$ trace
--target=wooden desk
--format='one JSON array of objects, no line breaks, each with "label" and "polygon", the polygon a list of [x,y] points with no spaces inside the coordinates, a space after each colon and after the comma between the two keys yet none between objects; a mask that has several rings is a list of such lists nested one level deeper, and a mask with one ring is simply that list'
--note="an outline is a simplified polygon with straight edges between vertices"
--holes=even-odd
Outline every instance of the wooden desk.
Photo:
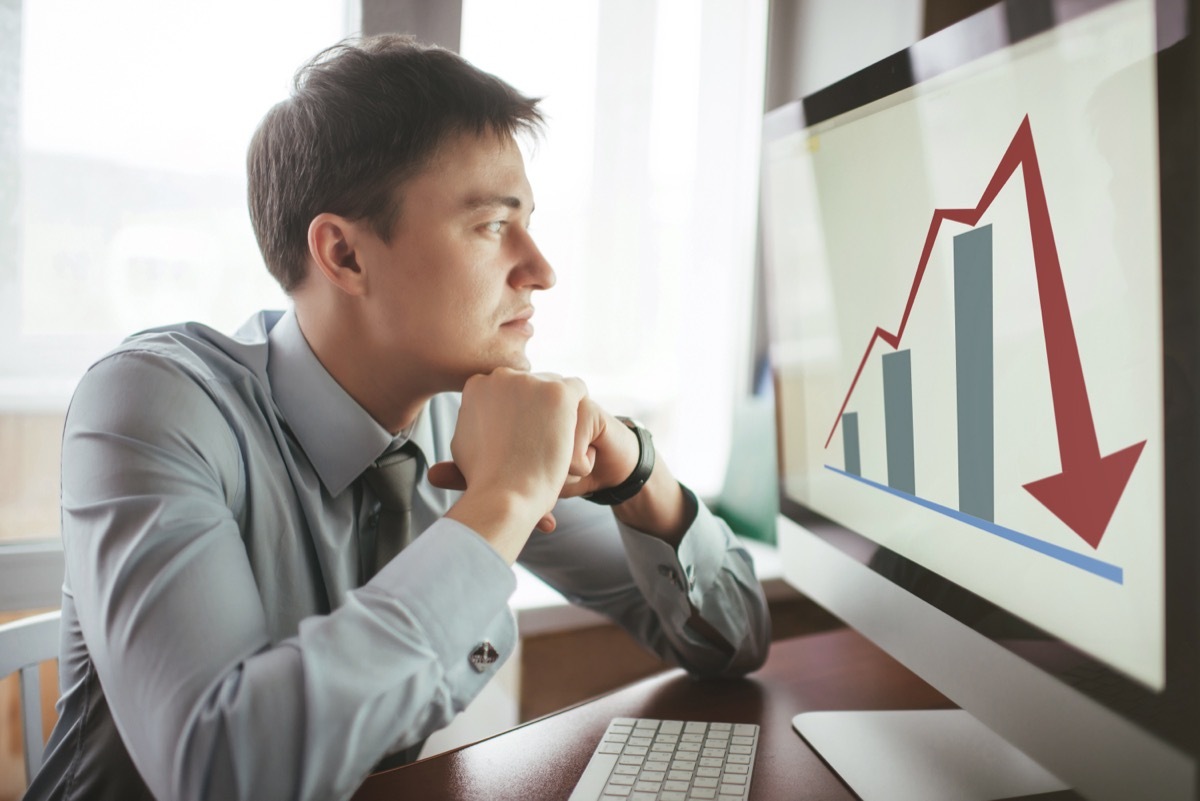
[{"label": "wooden desk", "polygon": [[[851,629],[842,630],[775,642],[766,666],[748,678],[734,681],[695,681],[679,670],[669,671],[475,744],[368,778],[354,801],[417,799],[424,801],[566,801],[611,718],[618,716],[759,723],[761,730],[750,801],[855,799],[853,795],[790,727],[793,715],[807,710],[948,708],[952,703]],[[1040,798],[1073,799],[1074,794],[1056,794]]]}]

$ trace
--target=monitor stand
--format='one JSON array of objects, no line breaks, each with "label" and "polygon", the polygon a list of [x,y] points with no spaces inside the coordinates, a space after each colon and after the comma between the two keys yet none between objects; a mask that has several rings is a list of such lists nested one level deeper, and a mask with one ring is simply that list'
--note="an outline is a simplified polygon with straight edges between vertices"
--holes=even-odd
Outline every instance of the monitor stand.
[{"label": "monitor stand", "polygon": [[963,710],[943,710],[806,712],[795,716],[792,726],[863,801],[988,801],[1068,789],[1066,785]]}]

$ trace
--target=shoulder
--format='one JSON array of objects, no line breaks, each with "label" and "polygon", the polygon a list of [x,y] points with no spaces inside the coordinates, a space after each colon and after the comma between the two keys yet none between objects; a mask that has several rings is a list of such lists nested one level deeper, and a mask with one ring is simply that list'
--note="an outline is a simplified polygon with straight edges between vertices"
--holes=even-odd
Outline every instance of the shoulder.
[{"label": "shoulder", "polygon": [[259,342],[247,337],[229,337],[196,322],[144,331],[125,340],[89,368],[76,388],[67,414],[67,435],[84,431],[106,432],[147,440],[179,440],[195,437],[224,439],[249,415],[268,415],[271,405],[265,367],[267,347],[265,331]]},{"label": "shoulder", "polygon": [[162,360],[177,364],[181,370],[202,380],[228,381],[251,377],[265,384],[267,380],[266,367],[268,359],[268,332],[282,314],[278,312],[259,312],[231,336],[203,324],[194,322],[149,329],[130,336],[95,364],[92,369],[105,361],[131,353],[135,362],[140,358],[150,361]]}]

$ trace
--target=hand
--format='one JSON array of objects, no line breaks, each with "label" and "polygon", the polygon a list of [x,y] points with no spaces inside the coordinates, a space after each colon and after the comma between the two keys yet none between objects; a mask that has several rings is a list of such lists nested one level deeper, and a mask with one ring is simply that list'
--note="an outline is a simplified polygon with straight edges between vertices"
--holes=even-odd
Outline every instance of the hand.
[{"label": "hand", "polygon": [[[636,436],[628,427],[606,412],[590,397],[584,396],[579,404],[571,464],[558,497],[575,497],[622,483],[633,471],[639,457],[639,448]],[[429,469],[429,479],[433,485],[448,489],[464,490],[468,484],[466,478],[454,462],[439,462]],[[546,514],[539,523],[538,528],[544,531],[553,531],[553,515]]]},{"label": "hand", "polygon": [[640,455],[637,437],[626,425],[604,410],[591,397],[584,397],[580,404],[575,439],[576,461],[589,463],[593,466],[586,472],[572,472],[562,489],[559,497],[575,497],[618,485],[625,481],[635,469]]},{"label": "hand", "polygon": [[550,531],[555,525],[550,512],[569,474],[586,475],[592,471],[591,458],[586,451],[576,453],[575,439],[581,402],[586,396],[586,388],[580,380],[500,368],[490,374],[471,377],[464,387],[458,421],[451,445],[454,465],[440,464],[430,468],[430,481],[438,486],[465,490],[464,496],[447,514],[477,531],[512,562],[535,526]]}]

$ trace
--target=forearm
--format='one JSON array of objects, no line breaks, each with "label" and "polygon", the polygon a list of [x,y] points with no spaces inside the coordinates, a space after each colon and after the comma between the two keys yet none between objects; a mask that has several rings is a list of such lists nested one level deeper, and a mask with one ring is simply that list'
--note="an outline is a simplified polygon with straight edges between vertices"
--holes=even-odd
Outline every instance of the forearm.
[{"label": "forearm", "polygon": [[[612,618],[663,659],[702,675],[739,675],[757,667],[765,657],[771,635],[765,600],[748,556],[722,522],[693,500],[690,492],[683,492],[696,517],[678,548],[616,520],[610,510],[581,499],[564,500],[554,509],[560,524],[554,535],[532,538],[522,554],[521,562],[573,601]],[[721,635],[714,639],[693,625],[696,614]]]},{"label": "forearm", "polygon": [[[334,613],[303,619],[295,636],[274,645],[264,639],[263,621],[254,611],[257,601],[237,583],[216,591],[198,586],[210,572],[193,561],[185,578],[151,604],[109,610],[114,627],[102,638],[90,634],[106,628],[93,611],[83,621],[102,686],[126,747],[157,797],[184,799],[331,799],[348,797],[386,751],[416,743],[448,723],[479,691],[494,672],[477,673],[468,662],[473,647],[486,638],[504,658],[512,652],[516,634],[506,603],[513,584],[510,570],[473,533],[443,526],[428,531],[365,586],[350,593]],[[123,642],[118,630],[137,631]],[[236,578],[238,571],[225,564],[225,574]]]}]

